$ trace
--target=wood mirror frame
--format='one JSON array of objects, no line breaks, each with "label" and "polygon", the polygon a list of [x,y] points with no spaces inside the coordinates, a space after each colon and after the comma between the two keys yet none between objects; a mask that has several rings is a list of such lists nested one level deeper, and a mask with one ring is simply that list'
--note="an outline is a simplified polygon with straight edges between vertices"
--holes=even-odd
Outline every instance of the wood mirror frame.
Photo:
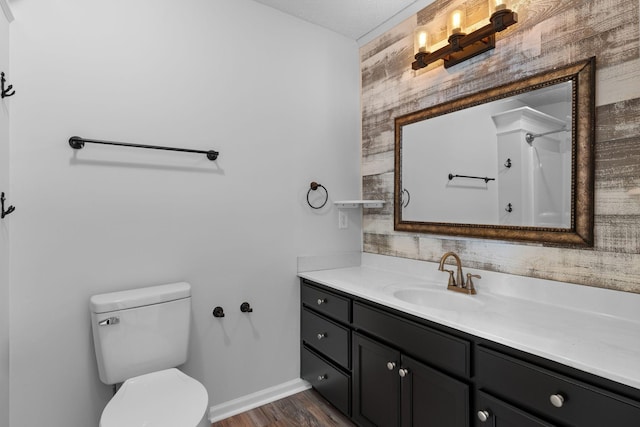
[{"label": "wood mirror frame", "polygon": [[[595,56],[590,59],[544,72],[513,82],[395,118],[394,218],[394,230],[402,231],[476,238],[531,242],[551,245],[588,247],[593,246],[594,228],[594,166],[595,116]],[[409,221],[402,219],[402,126],[504,98],[556,84],[572,80],[572,125],[571,198],[571,226],[567,228],[551,228],[541,227]]]}]

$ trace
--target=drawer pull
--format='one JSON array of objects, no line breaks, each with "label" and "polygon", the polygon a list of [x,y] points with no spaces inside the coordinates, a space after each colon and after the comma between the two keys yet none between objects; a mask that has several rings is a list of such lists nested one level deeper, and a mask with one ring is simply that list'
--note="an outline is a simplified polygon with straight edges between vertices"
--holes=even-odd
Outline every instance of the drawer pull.
[{"label": "drawer pull", "polygon": [[400,368],[398,372],[399,376],[403,378],[407,376],[409,373],[408,369],[404,368]]},{"label": "drawer pull", "polygon": [[320,305],[325,304],[327,303],[327,299],[325,298],[320,298],[317,300],[317,304]]},{"label": "drawer pull", "polygon": [[559,394],[554,394],[550,396],[550,401],[553,406],[557,408],[561,408],[563,406],[565,399],[562,395],[558,393]]},{"label": "drawer pull", "polygon": [[327,375],[325,374],[321,375],[320,374],[317,378],[318,381],[323,381],[327,379]]},{"label": "drawer pull", "polygon": [[477,415],[478,419],[482,422],[486,422],[490,417],[490,415],[489,411],[485,410],[481,410],[477,412]]},{"label": "drawer pull", "polygon": [[320,340],[327,337],[328,336],[326,332],[324,333],[318,333],[317,335],[317,339]]},{"label": "drawer pull", "polygon": [[387,369],[391,371],[395,369],[396,365],[396,364],[397,363],[389,361],[391,362],[387,362]]}]

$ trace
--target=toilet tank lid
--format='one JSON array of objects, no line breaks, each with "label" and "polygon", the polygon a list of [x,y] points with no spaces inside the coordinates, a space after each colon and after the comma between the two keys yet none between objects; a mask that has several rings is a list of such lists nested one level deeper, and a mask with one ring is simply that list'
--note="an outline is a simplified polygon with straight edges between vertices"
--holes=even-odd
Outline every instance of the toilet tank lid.
[{"label": "toilet tank lid", "polygon": [[173,283],[129,290],[95,295],[90,298],[90,308],[92,313],[102,313],[127,309],[139,307],[161,303],[190,297],[190,284],[186,282]]}]

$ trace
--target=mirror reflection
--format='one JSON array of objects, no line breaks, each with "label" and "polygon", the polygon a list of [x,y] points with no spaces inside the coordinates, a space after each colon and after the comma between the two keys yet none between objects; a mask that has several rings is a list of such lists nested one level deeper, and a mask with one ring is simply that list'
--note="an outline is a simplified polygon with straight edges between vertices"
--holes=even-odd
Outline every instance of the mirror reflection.
[{"label": "mirror reflection", "polygon": [[564,228],[571,228],[572,184],[572,106],[574,83],[570,80],[445,114],[404,124],[399,128],[401,144],[402,220],[406,221]]},{"label": "mirror reflection", "polygon": [[395,119],[394,192],[394,230],[465,237],[521,241],[568,246],[593,246],[594,231],[595,57],[584,61],[550,69],[541,73],[401,116]]}]

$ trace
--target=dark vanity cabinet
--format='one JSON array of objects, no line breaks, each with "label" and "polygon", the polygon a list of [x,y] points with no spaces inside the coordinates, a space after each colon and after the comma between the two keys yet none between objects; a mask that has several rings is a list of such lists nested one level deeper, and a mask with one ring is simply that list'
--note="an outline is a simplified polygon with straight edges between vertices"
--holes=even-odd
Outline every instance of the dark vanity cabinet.
[{"label": "dark vanity cabinet", "polygon": [[353,419],[362,426],[420,426],[447,427],[468,426],[469,412],[469,387],[394,349],[354,332],[354,368]]},{"label": "dark vanity cabinet", "polygon": [[304,280],[301,289],[301,377],[311,383],[314,388],[335,406],[362,426],[380,426],[469,427],[469,385],[445,373],[450,372],[461,378],[468,377],[470,370],[470,343],[367,305],[348,296]]},{"label": "dark vanity cabinet", "polygon": [[469,371],[470,343],[447,335],[413,322],[358,302],[354,302],[353,325],[358,332],[353,332],[353,418],[362,426],[469,427],[469,385],[446,374],[448,368],[464,377]]},{"label": "dark vanity cabinet", "polygon": [[422,319],[301,279],[301,377],[310,382],[317,391],[360,426],[401,427],[634,427],[640,426],[640,390],[636,389]]},{"label": "dark vanity cabinet", "polygon": [[[494,396],[494,403],[507,402],[528,412],[538,414],[556,425],[565,426],[594,427],[609,426],[640,426],[640,402],[603,389],[591,383],[567,376],[560,371],[550,369],[540,366],[525,358],[511,356],[479,345],[476,352],[477,388],[483,392],[482,397],[489,393]],[[494,413],[500,416],[498,410],[491,410],[491,401],[485,405],[479,398],[478,411],[486,411],[485,415],[490,419]],[[541,422],[535,423],[533,417],[529,424],[521,424],[534,426],[547,425],[555,425]]]},{"label": "dark vanity cabinet", "polygon": [[334,292],[303,282],[301,290],[301,378],[309,382],[322,395],[337,408],[347,415],[351,415],[351,331],[350,327],[351,317],[351,300]]}]

